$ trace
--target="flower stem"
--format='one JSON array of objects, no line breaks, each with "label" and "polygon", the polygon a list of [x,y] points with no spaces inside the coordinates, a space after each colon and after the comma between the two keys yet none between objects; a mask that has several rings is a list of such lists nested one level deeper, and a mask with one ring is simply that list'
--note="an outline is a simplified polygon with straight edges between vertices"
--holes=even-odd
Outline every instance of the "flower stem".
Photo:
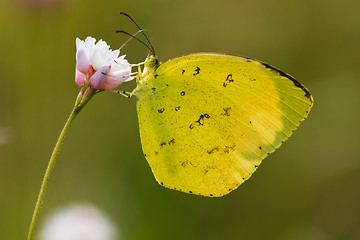
[{"label": "flower stem", "polygon": [[70,114],[58,138],[55,146],[52,153],[46,170],[44,175],[36,203],[33,213],[31,221],[27,238],[27,240],[31,240],[33,235],[38,216],[43,200],[47,186],[49,178],[55,163],[55,161],[66,134],[71,124],[84,105],[80,107],[77,103],[79,101],[77,101]]}]

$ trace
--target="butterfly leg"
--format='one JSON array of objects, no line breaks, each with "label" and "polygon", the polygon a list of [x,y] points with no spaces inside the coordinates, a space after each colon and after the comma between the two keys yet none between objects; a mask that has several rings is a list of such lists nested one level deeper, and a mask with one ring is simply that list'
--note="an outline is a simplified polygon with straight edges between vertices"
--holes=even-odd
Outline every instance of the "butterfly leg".
[{"label": "butterfly leg", "polygon": [[108,91],[113,92],[121,95],[127,98],[130,98],[133,94],[133,92],[129,92],[120,90],[110,90]]},{"label": "butterfly leg", "polygon": [[140,79],[142,75],[142,70],[140,66],[141,66],[139,63],[138,68],[138,72],[137,73],[136,82],[139,83],[140,81]]}]

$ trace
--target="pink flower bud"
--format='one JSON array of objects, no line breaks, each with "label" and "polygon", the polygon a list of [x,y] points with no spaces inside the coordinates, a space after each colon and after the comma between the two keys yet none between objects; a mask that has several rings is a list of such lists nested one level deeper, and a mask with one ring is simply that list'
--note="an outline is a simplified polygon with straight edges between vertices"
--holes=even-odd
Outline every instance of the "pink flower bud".
[{"label": "pink flower bud", "polygon": [[91,76],[90,81],[91,86],[95,89],[104,89],[103,87],[106,80],[108,76],[108,74],[111,68],[110,66],[104,66],[100,68]]},{"label": "pink flower bud", "polygon": [[76,69],[81,72],[85,74],[87,74],[89,71],[90,66],[88,57],[84,49],[81,49],[77,51],[76,56]]},{"label": "pink flower bud", "polygon": [[104,90],[110,90],[115,88],[124,82],[128,81],[133,79],[133,77],[129,77],[130,72],[131,73],[130,69],[124,68],[126,69],[122,69],[115,72],[113,72],[112,70],[111,75],[109,75],[104,84],[103,87]]},{"label": "pink flower bud", "polygon": [[80,87],[82,87],[85,83],[86,79],[86,75],[85,75],[81,72],[76,69],[75,79],[75,83]]}]

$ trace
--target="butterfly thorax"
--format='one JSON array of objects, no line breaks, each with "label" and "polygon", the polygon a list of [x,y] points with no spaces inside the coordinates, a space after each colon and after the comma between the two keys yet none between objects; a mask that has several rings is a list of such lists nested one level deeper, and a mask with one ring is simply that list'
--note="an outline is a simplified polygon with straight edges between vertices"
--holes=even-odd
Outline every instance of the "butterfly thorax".
[{"label": "butterfly thorax", "polygon": [[156,70],[160,65],[160,63],[155,55],[149,55],[145,61],[143,70],[142,71],[138,76],[137,83],[138,83],[136,88],[135,91],[136,96],[139,98],[143,97],[147,93],[151,92],[152,91],[148,91],[152,88],[152,84],[151,79],[154,79],[156,74]]}]

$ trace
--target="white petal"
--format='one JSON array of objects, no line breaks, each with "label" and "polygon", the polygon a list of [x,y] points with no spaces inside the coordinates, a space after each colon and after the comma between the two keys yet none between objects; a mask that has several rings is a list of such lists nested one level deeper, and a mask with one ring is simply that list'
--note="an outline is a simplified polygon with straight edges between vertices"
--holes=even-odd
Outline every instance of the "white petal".
[{"label": "white petal", "polygon": [[84,43],[85,41],[85,45],[95,45],[96,39],[89,36],[85,39]]},{"label": "white petal", "polygon": [[[118,62],[123,61],[125,59],[126,55],[122,55],[115,60]],[[127,61],[127,60],[126,59],[126,61]]]},{"label": "white petal", "polygon": [[84,48],[90,60],[90,57],[92,53],[96,40],[97,39],[90,37],[88,37],[85,39]]},{"label": "white petal", "polygon": [[125,55],[124,55],[114,60],[115,61],[111,64],[112,68],[112,71],[116,71],[121,70],[127,68],[131,68],[131,67],[129,63],[127,60],[124,60]]},{"label": "white petal", "polygon": [[117,59],[120,53],[120,50],[116,49],[118,50],[110,51],[108,55],[109,60],[114,61],[114,59]]},{"label": "white petal", "polygon": [[78,38],[76,38],[76,49],[79,50],[84,48],[84,41],[83,41]]},{"label": "white petal", "polygon": [[99,49],[95,48],[94,48],[91,56],[90,57],[90,63],[93,67],[96,71],[97,70],[103,66],[105,65],[102,57],[101,53],[99,53]]},{"label": "white petal", "polygon": [[123,68],[123,69],[115,71],[111,71],[110,74],[112,76],[117,78],[124,77],[128,77],[130,75],[131,71],[131,69],[129,68]]},{"label": "white petal", "polygon": [[110,47],[111,46],[107,45],[107,43],[101,39],[95,44],[96,48],[103,48],[108,50]]}]

